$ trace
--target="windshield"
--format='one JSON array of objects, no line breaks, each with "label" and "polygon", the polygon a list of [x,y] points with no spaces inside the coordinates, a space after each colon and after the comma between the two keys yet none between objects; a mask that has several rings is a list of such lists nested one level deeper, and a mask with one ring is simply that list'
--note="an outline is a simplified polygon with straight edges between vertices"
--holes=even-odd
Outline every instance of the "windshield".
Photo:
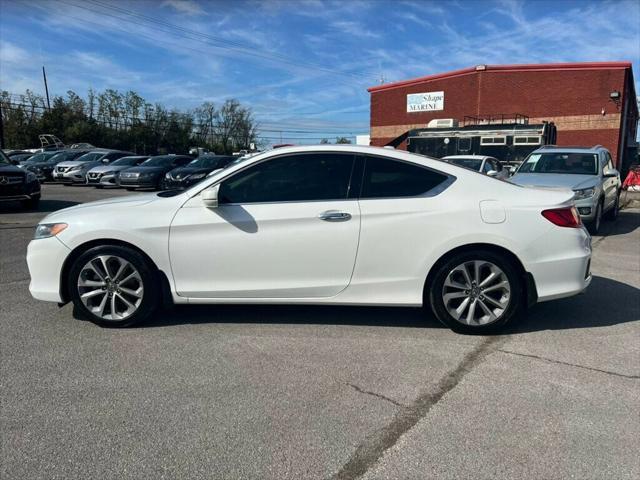
[{"label": "windshield", "polygon": [[539,173],[562,174],[577,174],[596,175],[598,171],[597,168],[597,155],[588,153],[578,153],[554,152],[552,153],[532,153],[522,164],[517,173]]},{"label": "windshield", "polygon": [[221,168],[227,164],[232,159],[231,157],[215,156],[205,156],[197,158],[188,164],[189,167],[204,168]]},{"label": "windshield", "polygon": [[54,163],[73,159],[80,156],[83,152],[77,152],[71,151],[73,152],[61,152],[54,155],[48,159],[48,162]]},{"label": "windshield", "polygon": [[73,160],[80,162],[80,161],[84,162],[88,162],[97,160],[99,159],[107,153],[105,152],[91,152],[83,155]]},{"label": "windshield", "polygon": [[42,152],[34,155],[27,160],[26,159],[26,163],[33,163],[44,162],[51,157],[56,155],[55,153],[47,152]]},{"label": "windshield", "polygon": [[480,170],[482,164],[482,160],[477,159],[463,158],[455,158],[451,159],[447,159],[448,162],[456,165],[476,171]]},{"label": "windshield", "polygon": [[123,157],[110,164],[113,166],[134,166],[140,163],[141,160],[145,158],[146,157]]},{"label": "windshield", "polygon": [[150,158],[142,163],[141,166],[148,167],[162,166],[166,166],[170,164],[173,160],[174,157],[161,156],[159,157],[154,157]]}]

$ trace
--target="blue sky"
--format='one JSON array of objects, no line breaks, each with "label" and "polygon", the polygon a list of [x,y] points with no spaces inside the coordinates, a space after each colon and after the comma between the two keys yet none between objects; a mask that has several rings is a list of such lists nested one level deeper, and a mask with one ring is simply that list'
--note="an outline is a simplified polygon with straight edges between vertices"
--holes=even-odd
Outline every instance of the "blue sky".
[{"label": "blue sky", "polygon": [[232,96],[253,109],[266,139],[278,143],[282,131],[282,141],[317,143],[318,138],[369,132],[369,95],[365,89],[384,81],[394,81],[481,64],[624,60],[633,61],[637,88],[640,92],[640,1],[583,1],[453,0],[449,1],[279,0],[215,1],[193,0],[124,1],[102,0],[0,0],[0,88],[18,94],[28,88],[42,94],[41,65],[46,64],[50,91],[60,95],[71,89],[84,96],[88,88],[134,90],[148,99],[185,111],[207,100],[219,104]]}]

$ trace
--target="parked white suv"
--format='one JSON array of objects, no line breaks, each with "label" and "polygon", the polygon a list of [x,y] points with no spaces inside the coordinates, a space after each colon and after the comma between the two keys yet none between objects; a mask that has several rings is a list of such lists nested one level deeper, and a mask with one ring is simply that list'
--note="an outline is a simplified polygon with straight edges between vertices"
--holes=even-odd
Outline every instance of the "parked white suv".
[{"label": "parked white suv", "polygon": [[79,314],[102,325],[128,326],[149,317],[162,300],[177,303],[281,303],[408,306],[430,305],[437,318],[457,331],[485,332],[505,325],[526,304],[569,296],[582,292],[590,282],[591,242],[572,203],[572,191],[550,191],[524,188],[421,155],[373,147],[328,145],[280,148],[235,162],[186,190],[121,198],[79,205],[50,214],[37,227],[34,240],[28,246],[27,260],[31,276],[30,290],[34,298],[61,303],[73,301]]},{"label": "parked white suv", "polygon": [[618,171],[614,168],[611,156],[608,150],[602,146],[588,147],[565,147],[545,146],[534,151],[523,161],[516,173],[510,180],[516,184],[529,186],[570,188],[574,193],[576,206],[580,215],[592,234],[597,234],[603,217],[613,220],[617,218],[619,207],[619,199],[622,182]]}]

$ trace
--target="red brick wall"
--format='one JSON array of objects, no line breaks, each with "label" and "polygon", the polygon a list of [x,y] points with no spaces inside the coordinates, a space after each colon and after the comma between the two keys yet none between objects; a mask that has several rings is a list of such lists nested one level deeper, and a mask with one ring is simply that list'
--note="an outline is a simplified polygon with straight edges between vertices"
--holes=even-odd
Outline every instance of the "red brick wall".
[{"label": "red brick wall", "polygon": [[[371,92],[371,145],[383,145],[393,138],[389,129],[384,130],[384,138],[375,135],[376,127],[426,124],[433,118],[455,118],[462,122],[464,115],[486,115],[500,113],[520,113],[533,118],[546,118],[585,115],[598,115],[590,123],[589,130],[584,130],[585,124],[571,120],[558,123],[558,144],[563,145],[575,144],[588,145],[600,144],[609,149],[614,157],[618,157],[619,128],[611,130],[611,115],[619,114],[623,108],[610,100],[609,93],[615,90],[625,92],[625,70],[621,68],[587,70],[583,69],[533,70],[522,71],[509,70],[474,71],[456,76],[425,81],[421,83]],[[431,91],[445,91],[444,111],[406,113],[406,94]],[[605,116],[600,115],[603,109],[607,112]]]}]

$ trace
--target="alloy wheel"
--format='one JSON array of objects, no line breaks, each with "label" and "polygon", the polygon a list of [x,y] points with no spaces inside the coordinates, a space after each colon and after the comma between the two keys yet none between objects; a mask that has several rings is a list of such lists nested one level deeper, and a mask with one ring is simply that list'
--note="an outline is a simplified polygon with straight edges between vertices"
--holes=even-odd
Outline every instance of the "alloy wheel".
[{"label": "alloy wheel", "polygon": [[511,297],[511,285],[505,272],[496,265],[490,262],[482,260],[465,261],[451,270],[447,275],[443,284],[442,297],[445,308],[451,317],[460,323],[467,325],[485,325],[497,321],[508,308]]},{"label": "alloy wheel", "polygon": [[121,257],[113,255],[99,255],[87,262],[81,270],[78,277],[77,288],[80,299],[86,308],[93,314],[105,320],[122,320],[131,316],[138,310],[143,299],[144,291],[142,277],[134,265]]}]

